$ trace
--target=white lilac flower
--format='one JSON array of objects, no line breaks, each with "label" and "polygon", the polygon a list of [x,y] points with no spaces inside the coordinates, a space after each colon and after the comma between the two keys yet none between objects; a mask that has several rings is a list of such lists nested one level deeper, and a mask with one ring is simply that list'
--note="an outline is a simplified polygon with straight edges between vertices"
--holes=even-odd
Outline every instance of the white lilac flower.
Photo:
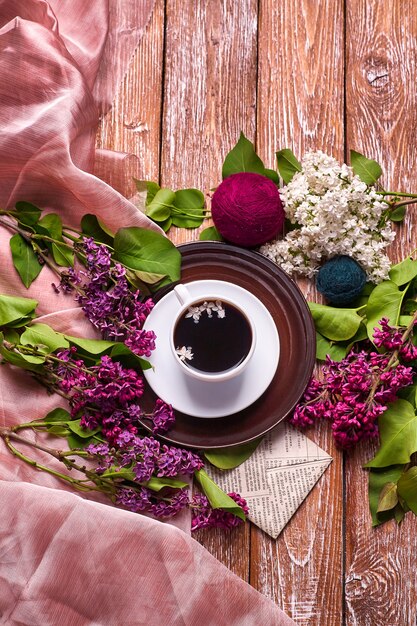
[{"label": "white lilac flower", "polygon": [[369,187],[354,174],[351,167],[344,164],[340,165],[334,158],[319,151],[306,153],[301,163],[302,171],[296,173],[290,183],[280,191],[287,218],[297,227],[288,233],[285,238],[267,243],[260,248],[261,253],[280,265],[289,274],[295,273],[312,277],[317,271],[323,261],[335,255],[348,255],[360,263],[367,273],[368,280],[377,283],[387,278],[390,265],[385,249],[395,236],[389,222],[385,223],[384,214],[388,207],[373,187]]},{"label": "white lilac flower", "polygon": [[220,300],[216,300],[215,302],[211,301],[210,302],[204,301],[202,305],[198,306],[190,306],[184,318],[192,318],[195,323],[198,323],[202,313],[205,311],[210,319],[212,316],[213,312],[216,312],[218,318],[225,318],[225,311]]},{"label": "white lilac flower", "polygon": [[193,349],[189,346],[183,346],[180,348],[176,348],[176,350],[175,351],[179,359],[179,360],[183,361],[188,360],[192,360],[194,356],[192,350]]}]

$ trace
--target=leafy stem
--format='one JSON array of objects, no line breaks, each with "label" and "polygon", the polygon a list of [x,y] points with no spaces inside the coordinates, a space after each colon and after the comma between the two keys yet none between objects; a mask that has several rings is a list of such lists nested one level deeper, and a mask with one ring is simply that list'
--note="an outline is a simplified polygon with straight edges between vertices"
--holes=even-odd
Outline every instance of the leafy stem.
[{"label": "leafy stem", "polygon": [[12,454],[34,468],[43,471],[69,483],[80,490],[87,491],[95,490],[100,491],[97,487],[84,485],[84,481],[72,477],[40,463],[34,459],[30,458],[15,447],[11,442],[11,440],[17,441],[24,444],[42,451],[46,452],[52,456],[61,460],[57,455],[57,451],[47,448],[29,440],[6,428],[0,428],[0,436],[4,441],[7,447]]}]

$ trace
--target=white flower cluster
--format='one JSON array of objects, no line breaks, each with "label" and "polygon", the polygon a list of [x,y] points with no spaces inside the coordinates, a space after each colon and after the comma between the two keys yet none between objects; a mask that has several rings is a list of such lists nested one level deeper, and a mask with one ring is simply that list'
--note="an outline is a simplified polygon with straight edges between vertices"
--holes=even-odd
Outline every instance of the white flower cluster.
[{"label": "white flower cluster", "polygon": [[283,239],[270,242],[260,248],[261,253],[268,257],[290,274],[295,273],[308,276],[314,275],[323,261],[335,255],[347,255],[355,259],[367,273],[368,280],[378,283],[387,278],[390,264],[384,248],[396,237],[390,226],[390,222],[386,223],[384,213],[388,207],[373,187],[369,187],[345,164],[340,165],[336,160],[320,151],[307,153],[301,162],[302,171],[296,173],[290,183],[280,191],[287,218],[296,226]]},{"label": "white flower cluster", "polygon": [[190,306],[184,318],[192,318],[195,323],[198,323],[202,313],[206,312],[209,318],[211,318],[213,312],[216,312],[218,318],[225,318],[225,311],[220,300],[216,300],[215,302],[209,301],[211,302],[204,301],[202,305],[196,306]]}]

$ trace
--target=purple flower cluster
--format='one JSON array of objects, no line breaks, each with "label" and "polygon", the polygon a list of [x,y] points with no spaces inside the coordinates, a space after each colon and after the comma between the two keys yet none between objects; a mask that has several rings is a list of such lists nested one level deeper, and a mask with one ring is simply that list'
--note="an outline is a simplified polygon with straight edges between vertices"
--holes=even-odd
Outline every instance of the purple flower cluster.
[{"label": "purple flower cluster", "polygon": [[126,275],[126,269],[120,264],[112,264],[110,250],[103,244],[98,244],[91,238],[84,238],[80,248],[86,259],[86,268],[78,272],[71,269],[62,273],[60,287],[65,291],[69,291],[77,284],[77,294],[76,298],[90,322],[101,332],[104,338],[124,342],[136,355],[149,357],[155,348],[155,341],[156,337],[154,331],[145,331],[142,327],[153,306],[153,300],[147,299],[144,303],[140,299],[141,295],[139,291],[134,292],[130,291]]},{"label": "purple flower cluster", "polygon": [[[189,451],[163,445],[150,436],[141,438],[125,431],[117,437],[116,445],[112,447],[106,443],[88,445],[86,451],[97,461],[96,473],[101,475],[111,467],[113,472],[126,467],[132,471],[132,478],[139,483],[147,483],[153,475],[159,478],[179,476],[192,476],[196,470],[203,468],[203,462],[199,456]],[[157,517],[171,517],[189,504],[187,488],[177,490],[165,489],[163,495],[144,486],[139,488],[133,487],[119,486],[116,495],[116,503],[120,504],[134,512],[141,511],[148,511]]]},{"label": "purple flower cluster", "polygon": [[172,407],[161,400],[157,399],[154,411],[150,416],[144,415],[138,402],[143,393],[144,386],[143,379],[135,370],[123,367],[120,363],[107,356],[102,357],[99,365],[87,368],[83,360],[76,358],[76,347],[58,351],[56,358],[59,360],[57,366],[55,361],[49,366],[55,388],[65,393],[68,397],[72,417],[80,420],[81,426],[91,430],[100,428],[104,438],[114,445],[123,432],[136,434],[143,418],[147,418],[151,420],[155,434],[161,434],[173,426],[175,419]]},{"label": "purple flower cluster", "polygon": [[357,353],[351,353],[339,363],[328,358],[323,369],[323,380],[312,379],[308,388],[301,402],[296,408],[291,420],[293,424],[299,427],[309,426],[316,420],[323,418],[331,421],[333,434],[337,444],[342,448],[350,448],[362,439],[374,438],[378,436],[377,418],[386,410],[388,403],[396,401],[399,390],[413,383],[413,369],[400,364],[390,367],[390,354],[362,351]]},{"label": "purple flower cluster", "polygon": [[106,469],[115,466],[123,468],[130,467],[138,482],[148,482],[152,475],[162,478],[183,475],[192,476],[194,472],[203,467],[204,463],[198,455],[190,451],[170,446],[164,445],[152,437],[139,437],[135,434],[124,431],[118,437],[114,445],[108,443],[92,444],[85,449],[100,462],[100,467]]},{"label": "purple flower cluster", "polygon": [[[241,524],[243,520],[229,512],[221,509],[213,509],[210,504],[206,496],[202,494],[195,494],[190,504],[193,511],[192,524],[192,532],[200,529],[218,527],[224,529],[231,529]],[[249,511],[246,500],[236,493],[233,492],[228,494],[243,510],[246,516]]]},{"label": "purple flower cluster", "polygon": [[408,337],[404,342],[403,334],[399,329],[389,325],[389,320],[386,318],[382,318],[379,322],[381,328],[377,327],[374,328],[373,338],[375,346],[384,348],[391,351],[398,350],[400,358],[405,362],[409,362],[417,359],[417,347],[412,342],[412,338]]},{"label": "purple flower cluster", "polygon": [[153,425],[152,430],[155,435],[162,434],[166,432],[174,425],[175,421],[175,416],[171,405],[169,405],[160,399],[157,399],[153,413],[151,417]]},{"label": "purple flower cluster", "polygon": [[144,487],[138,489],[130,487],[120,487],[117,492],[115,500],[117,504],[133,512],[148,512],[159,518],[167,518],[175,516],[183,509],[189,505],[188,488],[184,488],[176,491],[163,497],[159,497],[156,493]]}]

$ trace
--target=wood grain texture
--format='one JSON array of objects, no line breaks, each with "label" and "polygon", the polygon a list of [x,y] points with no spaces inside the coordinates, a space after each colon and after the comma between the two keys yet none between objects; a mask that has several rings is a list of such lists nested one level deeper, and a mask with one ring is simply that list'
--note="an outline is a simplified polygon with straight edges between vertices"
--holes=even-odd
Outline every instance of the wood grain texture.
[{"label": "wood grain texture", "polygon": [[[175,189],[189,186],[198,187],[206,192],[220,182],[222,159],[238,139],[241,130],[250,137],[255,137],[256,68],[257,56],[257,2],[253,0],[234,1],[230,0],[166,0],[166,44],[161,172],[162,183]],[[248,580],[250,547],[249,542],[250,531],[248,526],[237,533],[200,532],[198,538],[205,547],[243,579]],[[170,236],[177,244],[197,238],[194,230],[173,230]]]},{"label": "wood grain texture", "polygon": [[[256,72],[257,4],[256,0],[209,0],[167,0],[165,95],[163,119],[162,160],[161,174],[163,183],[174,188],[194,186],[206,192],[221,182],[221,164],[226,154],[236,142],[241,131],[251,138],[255,137]],[[196,237],[196,233],[181,230],[174,234],[174,240],[179,243]]]},{"label": "wood grain texture", "polygon": [[[411,0],[400,2],[389,0],[375,1],[347,0],[347,71],[346,76],[347,146],[378,160],[384,170],[383,185],[387,189],[413,191],[417,190],[417,154],[415,148],[417,121],[416,101],[417,17],[417,4]],[[367,475],[360,467],[372,456],[372,449],[361,447],[346,463],[346,623],[352,626],[373,626],[380,623],[389,626],[414,626],[417,621],[417,580],[415,562],[417,521],[412,515],[407,515],[404,523],[398,528],[394,522],[373,530],[367,507]],[[405,224],[397,229],[397,238],[391,249],[391,259],[399,260],[416,247],[417,214],[415,208],[411,208]]]},{"label": "wood grain texture", "polygon": [[343,89],[344,71],[344,9],[342,0],[295,0],[291,2],[276,2],[272,0],[260,0],[259,42],[259,64],[257,119],[258,145],[270,166],[275,166],[274,151],[285,147],[293,149],[296,154],[300,156],[309,149],[323,149],[338,158],[343,158],[344,134],[343,120],[344,114]]},{"label": "wood grain texture", "polygon": [[[415,192],[417,185],[415,139],[417,128],[417,91],[415,87],[417,80],[417,4],[412,0],[397,1],[393,0],[348,0],[347,5],[347,54],[346,95],[348,148],[356,150],[378,160],[384,172],[382,183],[386,189]],[[405,223],[391,249],[393,260],[402,258],[416,247],[416,208],[410,210]]]},{"label": "wood grain texture", "polygon": [[138,157],[128,174],[133,173],[141,179],[159,180],[160,141],[162,97],[164,21],[164,0],[156,0],[154,11],[128,69],[124,79],[117,92],[111,109],[102,120],[97,135],[97,147],[129,153]]},{"label": "wood grain texture", "polygon": [[[343,3],[323,0],[318,2],[302,1],[277,3],[272,0],[261,0],[260,7],[258,66],[257,148],[263,159],[273,168],[275,151],[288,146],[300,157],[307,149],[321,149],[342,160],[344,155],[344,40]],[[274,600],[299,624],[337,626],[342,624],[343,604],[342,573],[343,549],[342,525],[343,521],[343,489],[342,456],[335,448],[327,424],[307,434],[334,457],[334,461],[278,539],[274,541],[254,528],[251,550],[251,584]],[[307,299],[316,299],[316,294],[310,281],[299,281]]]}]

